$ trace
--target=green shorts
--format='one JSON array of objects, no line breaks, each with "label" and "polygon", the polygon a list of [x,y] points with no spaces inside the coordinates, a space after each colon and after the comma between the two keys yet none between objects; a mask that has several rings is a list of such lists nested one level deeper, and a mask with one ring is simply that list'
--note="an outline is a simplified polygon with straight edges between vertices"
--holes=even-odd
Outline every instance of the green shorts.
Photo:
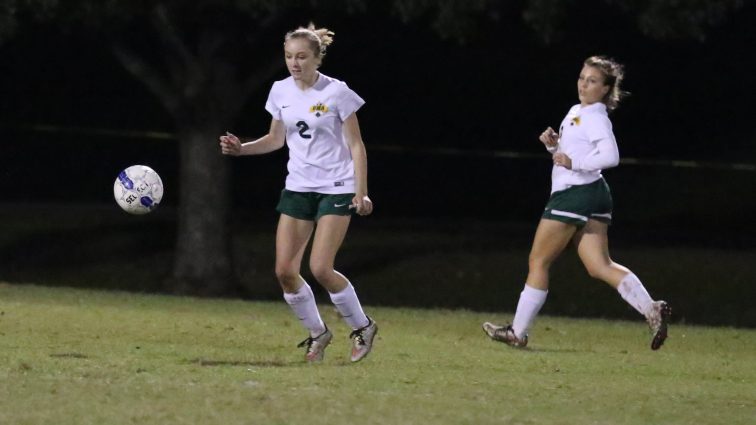
[{"label": "green shorts", "polygon": [[611,224],[613,202],[609,187],[604,178],[585,185],[576,185],[552,194],[545,208],[542,218],[560,221],[582,227],[591,219]]},{"label": "green shorts", "polygon": [[316,221],[321,217],[325,215],[340,215],[344,216],[351,215],[355,210],[350,208],[354,194],[352,193],[338,194],[325,194],[314,192],[295,192],[284,189],[281,193],[280,199],[276,209],[279,213],[303,220]]}]

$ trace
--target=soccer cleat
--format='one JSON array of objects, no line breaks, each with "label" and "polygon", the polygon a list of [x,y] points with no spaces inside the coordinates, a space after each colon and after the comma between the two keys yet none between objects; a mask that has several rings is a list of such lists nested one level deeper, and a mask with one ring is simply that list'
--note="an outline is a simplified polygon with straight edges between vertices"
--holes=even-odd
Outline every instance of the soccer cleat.
[{"label": "soccer cleat", "polygon": [[373,341],[378,330],[377,324],[368,316],[369,323],[364,327],[353,331],[350,335],[350,337],[353,341],[353,345],[351,353],[351,362],[358,362],[369,354],[372,348]]},{"label": "soccer cleat", "polygon": [[658,350],[664,343],[668,335],[668,326],[671,315],[671,307],[664,301],[656,301],[652,303],[652,308],[646,318],[653,335],[651,346],[651,350]]},{"label": "soccer cleat", "polygon": [[521,338],[517,337],[511,325],[499,326],[489,322],[485,322],[483,325],[483,330],[492,340],[505,343],[506,344],[513,347],[522,348],[526,347],[528,342],[528,337],[526,334]]},{"label": "soccer cleat", "polygon": [[325,331],[316,337],[309,337],[297,345],[297,347],[302,347],[306,346],[305,360],[308,362],[318,362],[323,360],[324,356],[325,350],[330,343],[333,335],[327,326]]}]

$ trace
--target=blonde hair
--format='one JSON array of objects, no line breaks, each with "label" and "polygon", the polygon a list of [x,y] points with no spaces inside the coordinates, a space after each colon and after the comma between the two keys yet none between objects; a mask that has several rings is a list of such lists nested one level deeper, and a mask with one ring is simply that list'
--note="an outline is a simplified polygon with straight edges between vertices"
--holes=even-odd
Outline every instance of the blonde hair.
[{"label": "blonde hair", "polygon": [[315,53],[315,57],[321,58],[325,56],[327,47],[333,42],[334,33],[326,28],[316,28],[312,22],[306,27],[300,27],[287,33],[285,36],[285,42],[294,39],[304,39],[308,40],[313,51]]},{"label": "blonde hair", "polygon": [[604,85],[610,86],[609,90],[602,100],[609,111],[613,111],[618,107],[620,100],[630,94],[620,89],[624,74],[624,66],[613,59],[603,56],[592,56],[584,61],[584,65],[593,67],[599,70],[604,77]]}]

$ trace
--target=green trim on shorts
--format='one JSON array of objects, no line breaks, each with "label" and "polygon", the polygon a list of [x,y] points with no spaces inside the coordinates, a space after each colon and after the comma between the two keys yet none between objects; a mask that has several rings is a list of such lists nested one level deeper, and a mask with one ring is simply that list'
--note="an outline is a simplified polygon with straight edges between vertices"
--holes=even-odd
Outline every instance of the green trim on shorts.
[{"label": "green trim on shorts", "polygon": [[287,215],[297,219],[311,221],[316,221],[321,217],[325,215],[332,215],[349,216],[354,213],[354,209],[349,209],[354,195],[353,193],[337,194],[324,194],[316,192],[297,192],[284,189],[281,193],[280,199],[277,205],[276,209],[279,213]]},{"label": "green trim on shorts", "polygon": [[600,177],[597,181],[584,185],[576,185],[564,190],[553,193],[547,203],[542,218],[560,221],[569,224],[575,225],[580,228],[586,225],[589,219],[596,220],[611,225],[613,202],[609,186],[604,179]]}]

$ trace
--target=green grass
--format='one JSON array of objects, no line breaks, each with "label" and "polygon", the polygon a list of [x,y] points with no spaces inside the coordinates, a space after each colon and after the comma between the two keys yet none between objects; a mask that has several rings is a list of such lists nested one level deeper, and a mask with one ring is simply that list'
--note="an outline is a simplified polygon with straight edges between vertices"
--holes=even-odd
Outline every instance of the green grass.
[{"label": "green grass", "polygon": [[529,349],[517,350],[489,341],[480,330],[481,321],[508,319],[502,315],[466,311],[366,307],[381,327],[374,351],[363,363],[349,364],[347,330],[330,306],[321,305],[322,314],[336,335],[323,364],[306,366],[296,345],[305,335],[284,302],[246,302],[20,285],[0,284],[0,424],[433,424],[751,424],[756,414],[756,330],[675,325],[665,347],[652,353],[645,325],[640,319],[633,322],[542,317],[535,323]]}]

